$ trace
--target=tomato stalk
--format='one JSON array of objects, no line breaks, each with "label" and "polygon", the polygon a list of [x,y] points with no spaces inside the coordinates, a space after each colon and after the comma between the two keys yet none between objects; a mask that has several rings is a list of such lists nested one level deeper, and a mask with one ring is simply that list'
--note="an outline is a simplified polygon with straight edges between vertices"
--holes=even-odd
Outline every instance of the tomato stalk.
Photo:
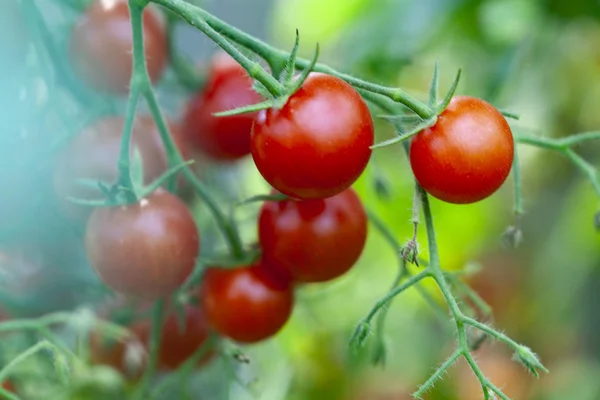
[{"label": "tomato stalk", "polygon": [[[198,7],[181,0],[150,0],[161,5],[179,15],[189,23],[202,31],[213,40],[239,62],[236,52],[238,52],[228,41],[222,41],[224,37],[250,50],[265,60],[274,71],[281,71],[282,67],[289,58],[289,52],[278,49],[226,23],[213,15]],[[409,108],[423,119],[428,119],[436,114],[430,107],[414,98],[400,88],[387,87],[362,80],[351,75],[342,73],[326,65],[317,63],[313,70],[336,76],[357,88],[366,90],[388,98]],[[264,85],[274,83],[266,76],[273,77],[257,64],[240,63],[252,78],[256,79]],[[305,69],[311,65],[311,60],[298,58],[294,61],[298,68]],[[273,93],[267,85],[268,90]]]},{"label": "tomato stalk", "polygon": [[[134,64],[131,80],[130,96],[129,103],[133,104],[138,91],[145,99],[158,129],[166,154],[168,165],[173,166],[183,165],[185,161],[176,146],[157,100],[150,81],[144,55],[144,50],[142,20],[143,10],[146,5],[140,6],[136,0],[129,0],[129,5],[131,12],[131,19],[133,34],[133,46]],[[183,175],[192,185],[201,198],[209,208],[224,236],[234,256],[242,258],[243,254],[243,247],[236,226],[224,213],[191,169],[188,166],[182,170]],[[122,177],[126,179],[131,179],[130,170],[129,150],[122,147],[121,150],[119,164]],[[134,119],[135,107],[128,107],[126,118]],[[128,147],[130,141],[125,137],[125,133],[131,136],[131,128],[128,132],[124,132],[122,144]],[[173,189],[176,183],[176,176],[168,182],[168,188]]]}]

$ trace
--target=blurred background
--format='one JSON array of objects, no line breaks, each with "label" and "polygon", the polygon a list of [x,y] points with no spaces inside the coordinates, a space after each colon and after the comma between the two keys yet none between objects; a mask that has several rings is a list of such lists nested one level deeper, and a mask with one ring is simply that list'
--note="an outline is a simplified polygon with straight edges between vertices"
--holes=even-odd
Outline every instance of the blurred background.
[{"label": "blurred background", "polygon": [[[233,25],[282,48],[291,49],[296,27],[300,33],[300,54],[310,58],[317,42],[321,45],[321,62],[375,82],[402,87],[424,100],[436,61],[440,62],[440,90],[448,88],[458,68],[464,69],[458,93],[477,96],[521,116],[512,128],[551,138],[600,129],[600,3],[596,0],[283,0],[206,0],[202,6]],[[599,201],[589,181],[561,154],[529,146],[519,145],[525,213],[520,220],[524,240],[516,250],[503,245],[502,234],[514,221],[512,180],[490,198],[474,205],[460,206],[432,201],[443,269],[457,270],[476,265],[479,271],[465,278],[493,308],[493,325],[534,350],[551,372],[536,380],[511,358],[511,352],[503,345],[486,341],[475,355],[490,380],[514,400],[600,400],[600,236],[593,227]],[[335,282],[301,289],[292,319],[278,336],[268,342],[242,349],[252,362],[235,366],[234,380],[218,360],[198,372],[184,390],[190,399],[276,399],[405,400],[455,348],[455,338],[444,309],[441,316],[413,289],[396,299],[390,309],[384,336],[387,351],[385,368],[371,365],[374,336],[358,354],[349,353],[347,344],[354,326],[388,290],[399,267],[395,251],[371,225],[367,248],[353,270]],[[65,98],[42,72],[34,52],[21,51],[29,46],[27,29],[5,13],[0,16],[0,41],[8,50],[0,81],[0,303],[10,317],[33,317],[54,311],[101,303],[108,296],[87,264],[81,240],[82,228],[62,217],[52,186],[53,153],[68,132],[65,125],[82,123],[92,111]],[[410,239],[413,182],[409,164],[400,146],[375,151],[369,168],[355,186],[366,206],[383,220],[401,244]],[[217,194],[230,203],[269,190],[249,158],[232,166],[206,166],[205,177]],[[478,384],[467,365],[460,361],[426,398],[430,400],[473,400],[483,398]],[[216,48],[199,33],[183,24],[176,29],[176,44],[202,68]],[[64,44],[77,13],[50,3],[45,17],[61,48]],[[224,247],[202,203],[191,201],[203,236],[203,251],[208,257]],[[178,118],[189,93],[173,87],[173,78],[168,76],[160,83],[161,103],[172,118]],[[256,239],[256,205],[244,209],[237,216],[247,244]],[[600,160],[600,143],[588,143],[575,150],[595,166]],[[378,120],[377,141],[392,137],[391,127]],[[62,110],[47,113],[45,105],[59,101]],[[2,357],[10,358],[13,349],[2,343]],[[423,256],[427,253],[423,231],[419,236]],[[435,287],[425,287],[444,307]],[[27,68],[18,68],[18,57],[25,57]]]}]

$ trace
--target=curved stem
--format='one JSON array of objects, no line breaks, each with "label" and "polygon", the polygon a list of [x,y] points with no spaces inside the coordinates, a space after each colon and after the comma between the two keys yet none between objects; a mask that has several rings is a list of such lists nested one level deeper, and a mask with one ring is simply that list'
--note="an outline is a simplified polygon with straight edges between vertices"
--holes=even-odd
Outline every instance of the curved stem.
[{"label": "curved stem", "polygon": [[284,93],[283,86],[257,63],[251,60],[244,55],[222,35],[225,33],[222,29],[215,28],[207,22],[205,15],[210,15],[199,8],[182,0],[152,0],[154,3],[159,4],[179,15],[191,25],[197,28],[217,44],[241,65],[247,72],[249,76],[259,82],[276,98]]},{"label": "curved stem", "polygon": [[457,349],[431,376],[413,395],[417,399],[421,397],[426,391],[432,387],[435,382],[443,376],[446,372],[463,354],[462,349]]},{"label": "curved stem", "polygon": [[[150,0],[153,2],[162,5],[177,14],[209,36],[229,53],[228,49],[224,47],[219,38],[213,37],[215,34],[202,25],[207,25],[224,37],[250,50],[264,59],[275,69],[280,68],[289,57],[289,53],[278,49],[228,24],[202,9],[187,3],[183,0]],[[401,89],[379,85],[365,81],[348,74],[341,73],[326,65],[317,63],[314,67],[314,71],[322,72],[339,77],[357,88],[380,94],[408,107],[423,119],[428,119],[434,116],[434,111],[426,104],[415,99]],[[296,66],[304,69],[310,66],[311,60],[297,58]],[[240,62],[243,67],[250,73],[251,69]],[[263,80],[256,78],[260,82],[264,84]]]}]

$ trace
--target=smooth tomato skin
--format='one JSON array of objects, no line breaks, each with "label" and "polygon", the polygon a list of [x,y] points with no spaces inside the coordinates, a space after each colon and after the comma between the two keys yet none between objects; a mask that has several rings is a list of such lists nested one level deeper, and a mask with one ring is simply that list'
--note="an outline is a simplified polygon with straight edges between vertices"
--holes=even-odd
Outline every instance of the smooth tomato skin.
[{"label": "smooth tomato skin", "polygon": [[200,292],[200,301],[210,325],[215,331],[240,343],[255,343],[273,336],[284,326],[291,314],[294,301],[293,287],[271,277],[259,263],[258,265],[233,269],[213,268],[208,268],[205,273]]},{"label": "smooth tomato skin", "polygon": [[344,274],[356,263],[365,246],[367,234],[367,216],[361,200],[353,189],[350,188],[341,193],[329,198],[297,201],[292,199],[276,202],[264,202],[259,217],[259,239],[262,249],[265,266],[291,281],[307,283],[328,281]]},{"label": "smooth tomato skin", "polygon": [[361,96],[347,83],[336,77],[319,73],[311,73],[300,89],[290,97],[287,103],[280,109],[270,109],[261,111],[254,120],[251,139],[251,150],[254,161],[259,171],[268,183],[283,194],[300,199],[323,198],[335,195],[350,187],[363,172],[371,156],[374,137],[373,121],[368,108]]},{"label": "smooth tomato skin", "polygon": [[[199,348],[205,344],[209,337],[209,330],[203,312],[198,306],[185,306],[184,311],[185,315],[184,324],[185,330],[180,330],[176,312],[172,311],[166,316],[162,329],[160,347],[158,358],[158,367],[163,370],[172,370],[176,369],[195,353]],[[136,373],[127,370],[125,363],[126,342],[115,342],[104,339],[97,331],[90,335],[90,346],[92,363],[108,365],[119,371],[124,372],[131,378],[138,378],[141,370]],[[148,319],[136,321],[128,327],[143,346],[148,350],[152,322]],[[198,362],[198,366],[204,365],[214,357],[214,351],[208,351],[204,357]]]},{"label": "smooth tomato skin", "polygon": [[455,96],[443,113],[439,116],[436,124],[415,136],[410,145],[410,162],[415,177],[421,186],[434,197],[449,203],[466,204],[479,201],[489,196],[499,189],[510,173],[514,155],[514,141],[510,127],[501,113],[490,104],[480,99],[466,96]]},{"label": "smooth tomato skin", "polygon": [[230,57],[219,52],[214,58],[209,69],[209,78],[206,86],[189,101],[185,112],[183,124],[186,136],[189,140],[198,150],[215,160],[230,161],[244,157],[250,153],[250,132],[256,112],[224,117],[214,117],[215,113],[261,102],[261,96],[252,89],[252,82],[245,70]]},{"label": "smooth tomato skin", "polygon": [[[66,197],[72,197],[84,199],[102,199],[102,193],[97,189],[81,185],[78,180],[83,179],[100,180],[111,184],[118,178],[118,161],[120,150],[122,134],[125,121],[122,117],[108,117],[97,121],[78,134],[60,154],[54,167],[53,185],[61,209],[65,215],[74,220],[85,222],[92,211],[90,207],[79,205],[69,201]],[[144,177],[144,183],[149,183],[156,179],[167,170],[167,163],[165,151],[156,126],[151,117],[143,115],[136,118],[133,129],[132,138],[132,155],[134,146],[139,150],[143,161]],[[169,129],[176,144],[183,156],[187,157],[186,145],[179,126],[169,121]]]},{"label": "smooth tomato skin", "polygon": [[[133,57],[132,53],[133,41],[130,18],[127,0],[95,0],[77,22],[72,33],[70,45],[70,57],[74,69],[81,79],[96,90],[117,94],[128,94],[133,64]],[[155,82],[159,80],[166,66],[168,57],[168,43],[164,24],[158,11],[151,7],[145,7],[143,17],[143,26],[145,55],[148,72],[151,81]]]},{"label": "smooth tomato skin", "polygon": [[173,293],[187,278],[193,270],[199,251],[199,235],[194,219],[184,203],[177,197],[162,189],[158,189],[146,198],[136,203],[117,207],[101,207],[94,210],[88,222],[85,238],[86,251],[91,265],[104,283],[115,291],[131,297],[152,300],[163,298]]}]

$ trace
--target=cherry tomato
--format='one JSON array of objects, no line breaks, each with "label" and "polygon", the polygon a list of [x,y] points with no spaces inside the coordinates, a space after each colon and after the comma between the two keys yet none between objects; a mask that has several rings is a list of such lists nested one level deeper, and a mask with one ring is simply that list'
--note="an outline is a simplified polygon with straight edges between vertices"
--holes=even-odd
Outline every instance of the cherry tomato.
[{"label": "cherry tomato", "polygon": [[16,393],[16,388],[14,384],[11,380],[7,380],[2,382],[2,388],[7,391],[14,393]]},{"label": "cherry tomato", "polygon": [[[202,310],[196,306],[187,306],[184,310],[183,331],[179,326],[177,314],[174,310],[170,310],[166,316],[162,329],[160,347],[158,358],[158,367],[164,370],[175,370],[205,344],[209,336],[207,324]],[[108,340],[96,331],[90,337],[91,360],[96,364],[105,364],[125,373],[131,378],[138,378],[143,368],[143,363],[133,368],[127,365],[126,354],[126,348],[138,342],[147,353],[151,331],[151,322],[147,317],[133,323],[128,327],[136,338],[117,342]],[[214,356],[214,351],[208,350],[197,365],[202,366]]]},{"label": "cherry tomato", "polygon": [[[70,50],[70,56],[74,69],[81,78],[92,87],[98,90],[118,94],[126,94],[129,89],[133,63],[133,41],[131,23],[127,0],[95,0],[77,22],[71,37]],[[168,43],[165,30],[165,25],[159,12],[152,7],[145,7],[143,17],[144,42],[146,63],[151,82],[155,82],[159,80],[167,64],[168,52]]]},{"label": "cherry tomato", "polygon": [[433,196],[448,203],[465,204],[476,202],[490,196],[503,184],[510,172],[514,155],[514,143],[511,129],[502,114],[490,104],[480,99],[464,96],[458,96],[453,98],[444,112],[440,115],[436,124],[415,136],[410,147],[410,160],[413,172],[420,185]]},{"label": "cherry tomato", "polygon": [[160,189],[136,203],[117,207],[102,207],[95,209],[89,219],[85,237],[86,249],[90,263],[104,283],[116,291],[129,296],[152,300],[162,298],[171,294],[184,282],[192,271],[199,251],[199,235],[194,219],[184,203],[177,197],[162,189]]},{"label": "cherry tomato", "polygon": [[256,113],[249,113],[224,117],[216,117],[212,114],[258,103],[262,101],[260,95],[252,89],[252,82],[244,69],[225,53],[218,53],[213,60],[208,72],[209,76],[206,86],[191,99],[187,107],[184,118],[184,129],[189,140],[201,151],[212,158],[218,160],[234,160],[242,157],[250,153],[250,134],[252,123]]},{"label": "cherry tomato", "polygon": [[291,200],[264,203],[259,218],[259,238],[262,249],[265,266],[275,270],[291,280],[301,282],[321,282],[333,279],[345,273],[355,264],[362,252],[366,241],[367,229],[367,215],[361,202],[354,189],[347,189],[341,193],[329,198],[297,201]]},{"label": "cherry tomato", "polygon": [[251,139],[252,156],[260,173],[275,189],[291,197],[302,199],[329,197],[341,192],[353,184],[365,168],[370,158],[374,137],[373,122],[367,105],[357,92],[347,83],[336,77],[319,73],[311,73],[300,89],[295,93],[281,109],[270,109],[259,112],[254,121]]},{"label": "cherry tomato", "polygon": [[[124,121],[123,117],[110,117],[97,121],[75,137],[72,141],[62,152],[55,166],[53,182],[55,191],[62,209],[67,216],[85,222],[92,211],[90,207],[78,205],[68,200],[67,196],[83,199],[102,199],[103,196],[99,189],[84,186],[77,180],[86,179],[103,181],[109,184],[114,183],[118,176],[118,164]],[[141,116],[136,119],[132,135],[132,155],[134,146],[139,150],[143,163],[145,183],[149,183],[157,178],[167,170],[166,155],[157,128],[150,116]],[[180,151],[186,155],[185,144],[178,126],[169,122],[170,131]]]},{"label": "cherry tomato", "polygon": [[205,311],[207,320],[213,329],[222,335],[241,343],[253,343],[269,338],[278,332],[284,325],[291,315],[294,298],[292,287],[277,280],[259,264],[254,266],[231,269],[213,268],[207,269],[201,286],[200,297],[201,304]]}]

